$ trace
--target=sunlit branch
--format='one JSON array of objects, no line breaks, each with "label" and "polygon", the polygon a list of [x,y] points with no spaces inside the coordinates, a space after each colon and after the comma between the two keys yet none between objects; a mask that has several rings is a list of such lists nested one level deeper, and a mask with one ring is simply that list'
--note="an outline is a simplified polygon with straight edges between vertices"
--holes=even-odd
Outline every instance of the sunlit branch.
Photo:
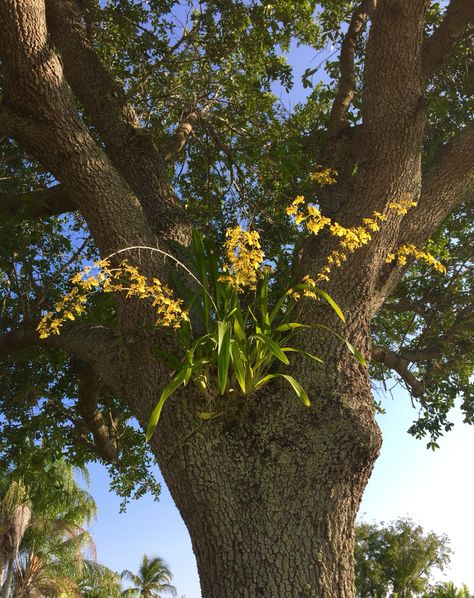
[{"label": "sunlit branch", "polygon": [[328,127],[329,136],[332,137],[336,135],[344,125],[346,114],[354,94],[355,82],[355,76],[354,57],[358,38],[365,24],[367,18],[376,5],[375,0],[367,0],[362,2],[353,14],[346,34],[342,43],[340,55],[340,77],[338,90],[331,109]]},{"label": "sunlit branch", "polygon": [[373,347],[372,354],[373,360],[379,362],[395,371],[407,385],[411,393],[415,397],[421,397],[425,390],[425,386],[424,382],[419,380],[410,372],[409,368],[410,362],[402,358],[396,353],[388,349],[380,347]]},{"label": "sunlit branch", "polygon": [[91,446],[96,454],[108,462],[112,462],[116,459],[117,453],[117,445],[116,438],[110,432],[99,409],[98,404],[103,384],[100,378],[90,366],[83,361],[77,367],[79,376],[78,399],[78,410],[81,416],[83,422],[92,436],[94,442]]}]

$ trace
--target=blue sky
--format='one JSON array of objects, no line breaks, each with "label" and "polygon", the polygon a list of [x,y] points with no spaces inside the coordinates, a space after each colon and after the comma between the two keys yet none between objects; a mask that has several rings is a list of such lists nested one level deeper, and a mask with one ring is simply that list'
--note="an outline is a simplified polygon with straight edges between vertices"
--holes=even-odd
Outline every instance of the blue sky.
[{"label": "blue sky", "polygon": [[[384,437],[383,447],[365,494],[359,514],[367,520],[388,521],[407,514],[426,529],[447,534],[451,540],[451,547],[454,551],[450,569],[442,579],[452,580],[459,585],[464,582],[474,591],[474,570],[472,566],[472,539],[474,535],[474,520],[472,516],[472,498],[474,494],[474,481],[471,464],[474,451],[474,428],[461,424],[461,418],[456,416],[454,429],[440,440],[441,448],[435,452],[426,449],[426,442],[417,440],[408,435],[406,431],[416,414],[407,396],[401,391],[396,391],[393,400],[387,397],[382,401],[388,413],[378,417]],[[95,465],[91,470],[91,491],[99,505],[99,517],[92,527],[100,561],[115,570],[120,571],[126,568],[136,570],[143,554],[158,555],[166,560],[174,573],[174,581],[180,596],[184,595],[188,598],[200,598],[201,594],[195,561],[187,531],[164,484],[161,499],[157,504],[148,496],[131,504],[125,514],[119,514],[119,499],[108,491],[108,478],[105,469]]]}]

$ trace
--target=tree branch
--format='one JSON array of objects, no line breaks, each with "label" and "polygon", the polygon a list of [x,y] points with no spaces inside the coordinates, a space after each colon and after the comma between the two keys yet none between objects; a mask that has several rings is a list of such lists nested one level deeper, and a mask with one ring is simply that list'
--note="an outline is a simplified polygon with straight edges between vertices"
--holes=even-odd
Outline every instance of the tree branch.
[{"label": "tree branch", "polygon": [[426,311],[423,305],[409,301],[405,300],[399,300],[396,302],[385,302],[383,305],[383,309],[394,313],[403,313],[408,312],[415,313],[422,316],[426,315]]},{"label": "tree branch", "polygon": [[[419,247],[423,247],[429,238],[446,217],[460,204],[474,197],[474,123],[467,126],[444,146],[423,175],[421,195],[417,207],[411,209],[409,214],[403,221],[403,225],[393,243],[394,248],[409,244],[413,244]],[[398,283],[406,268],[386,265],[380,272],[379,287],[379,296],[383,300],[390,294]]]},{"label": "tree branch", "polygon": [[354,56],[358,38],[364,26],[366,20],[371,11],[375,8],[375,0],[364,0],[359,6],[353,14],[346,34],[342,43],[340,55],[340,77],[338,90],[331,109],[328,126],[328,132],[330,137],[334,137],[343,128],[347,111],[354,95],[355,79]]},{"label": "tree branch", "polygon": [[142,208],[137,198],[94,141],[79,116],[68,85],[64,79],[60,60],[49,44],[44,3],[36,0],[5,0],[0,3],[0,19],[2,23],[2,34],[0,38],[0,57],[2,61],[4,80],[4,94],[1,121],[19,143],[23,145],[51,171],[59,181],[68,185],[74,195],[72,199],[85,217],[92,234],[101,251],[106,254],[126,245],[154,241]]},{"label": "tree branch", "polygon": [[[455,342],[457,337],[470,334],[474,329],[474,318],[472,306],[469,306],[458,313],[454,322],[445,332],[442,336],[438,337],[434,343],[432,343],[424,349],[403,349],[399,351],[402,358],[411,362],[418,362],[434,360],[440,357],[445,353],[446,349]],[[424,333],[419,339],[421,344],[424,344]],[[429,332],[429,329],[425,332]]]},{"label": "tree branch", "polygon": [[117,350],[117,336],[113,330],[100,326],[93,326],[77,323],[68,324],[63,327],[60,335],[52,335],[44,339],[40,339],[36,327],[37,323],[28,322],[20,325],[15,329],[0,336],[0,359],[6,359],[18,352],[42,347],[58,349],[74,355],[83,361],[94,366],[98,370],[107,386],[117,391],[120,381],[120,371],[119,358]]},{"label": "tree branch", "polygon": [[474,23],[474,2],[471,0],[452,0],[448,6],[443,20],[440,25],[431,36],[426,39],[423,45],[422,54],[422,67],[424,79],[429,79],[433,74],[447,63],[458,45],[468,34]]},{"label": "tree branch", "polygon": [[400,0],[392,1],[384,0],[378,2],[371,19],[371,26],[367,46],[364,74],[363,97],[363,111],[364,129],[374,134],[374,140],[389,142],[385,135],[392,133],[397,141],[406,135],[406,129],[415,126],[414,119],[420,110],[423,91],[420,65],[422,38],[426,14],[430,0]]},{"label": "tree branch", "polygon": [[198,122],[201,114],[197,111],[192,111],[180,122],[173,135],[168,139],[163,140],[159,145],[160,152],[164,160],[166,161],[173,157],[184,149]]},{"label": "tree branch", "polygon": [[168,181],[163,158],[153,143],[150,133],[142,128],[134,111],[130,106],[121,84],[116,81],[97,56],[88,38],[80,10],[74,0],[46,0],[48,29],[56,46],[60,51],[66,78],[74,93],[81,102],[105,144],[107,154],[140,199],[150,221],[160,232],[172,237],[174,228],[186,222],[185,212],[179,203]]},{"label": "tree branch", "polygon": [[407,385],[412,395],[417,398],[421,397],[425,390],[425,384],[414,376],[408,369],[409,361],[402,358],[394,352],[389,349],[375,346],[372,350],[372,356],[373,360],[377,361],[396,371]]},{"label": "tree branch", "polygon": [[407,219],[407,224],[400,233],[399,246],[409,242],[419,245],[423,245],[434,231],[457,206],[466,201],[474,198],[474,123],[471,123],[441,148],[437,156],[423,175],[421,195],[417,206]]},{"label": "tree branch", "polygon": [[64,185],[56,185],[56,186],[46,189],[23,193],[10,193],[0,192],[0,217],[7,218],[18,218],[22,219],[37,218],[42,218],[73,211],[76,209],[70,193]]},{"label": "tree branch", "polygon": [[110,432],[104,421],[102,414],[98,406],[102,385],[101,379],[88,364],[81,362],[78,369],[79,377],[78,402],[78,411],[87,429],[91,434],[94,441],[92,447],[95,453],[107,462],[113,462],[117,456],[117,441]]}]

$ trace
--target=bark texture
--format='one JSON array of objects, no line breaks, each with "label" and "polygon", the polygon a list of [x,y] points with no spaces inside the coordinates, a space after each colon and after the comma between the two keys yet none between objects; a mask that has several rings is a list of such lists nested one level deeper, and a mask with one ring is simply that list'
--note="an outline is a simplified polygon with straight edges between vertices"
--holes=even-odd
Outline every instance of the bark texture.
[{"label": "bark texture", "polygon": [[[380,447],[367,369],[356,363],[342,344],[319,329],[308,332],[301,342],[307,350],[324,356],[325,365],[317,369],[305,359],[294,360],[290,369],[309,391],[312,407],[305,410],[282,386],[275,385],[247,400],[231,399],[225,418],[201,425],[196,417],[202,399],[190,393],[178,395],[167,403],[153,447],[167,483],[190,532],[205,598],[274,597],[354,598],[353,565],[354,522],[363,492]],[[77,4],[72,0],[2,0],[0,7],[0,49],[5,89],[0,115],[0,130],[12,137],[56,176],[61,185],[33,197],[0,196],[0,212],[9,216],[21,214],[23,203],[29,202],[28,218],[77,209],[84,217],[103,256],[130,245],[164,246],[168,239],[188,240],[190,227],[167,178],[164,161],[187,144],[200,117],[192,111],[178,126],[174,137],[157,147],[139,124],[125,94],[95,54]],[[420,203],[407,219],[392,212],[376,239],[334,272],[327,289],[347,315],[345,335],[369,358],[371,318],[400,279],[402,268],[384,263],[387,252],[404,243],[425,241],[444,217],[471,193],[474,170],[472,128],[467,128],[445,146],[431,169],[422,172],[421,153],[426,116],[424,82],[446,62],[472,20],[471,3],[453,0],[444,22],[430,40],[422,42],[428,0],[380,0],[362,3],[354,15],[341,51],[341,82],[331,116],[327,159],[339,166],[335,148],[344,146],[348,172],[357,172],[332,189],[326,204],[341,225],[356,225],[375,210],[388,214],[388,203],[408,197]],[[104,455],[114,457],[116,447],[96,406],[103,385],[126,399],[144,426],[170,373],[155,360],[153,348],[164,341],[145,328],[154,321],[152,310],[141,303],[118,298],[119,330],[70,324],[59,336],[40,341],[29,321],[0,339],[0,358],[30,347],[59,347],[81,361],[83,374],[80,401],[82,415]],[[365,19],[370,18],[363,86],[363,125],[349,132],[345,119],[354,89],[354,50]],[[315,274],[337,241],[323,235],[306,243],[298,266],[302,274]],[[329,309],[310,302],[302,304],[302,321],[338,327]],[[163,263],[137,252],[128,257],[148,275],[164,277]],[[102,141],[99,145],[76,110],[78,100]]]}]

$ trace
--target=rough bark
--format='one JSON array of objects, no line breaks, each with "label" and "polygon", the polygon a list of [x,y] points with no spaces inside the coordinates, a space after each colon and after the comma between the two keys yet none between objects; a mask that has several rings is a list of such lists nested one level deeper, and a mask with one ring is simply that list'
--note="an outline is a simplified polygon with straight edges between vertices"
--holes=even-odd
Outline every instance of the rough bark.
[{"label": "rough bark", "polygon": [[425,79],[430,78],[435,72],[446,64],[458,45],[469,32],[473,33],[474,17],[474,4],[469,0],[451,0],[446,11],[444,19],[433,35],[426,39],[423,46],[423,75]]},{"label": "rough bark", "polygon": [[203,595],[207,598],[298,596],[324,598],[353,598],[353,528],[361,497],[380,447],[380,435],[373,416],[373,406],[366,372],[350,363],[333,342],[334,355],[327,349],[325,371],[316,372],[310,364],[299,360],[291,366],[309,390],[313,406],[307,410],[281,385],[231,405],[228,415],[195,431],[199,398],[184,395],[170,402],[155,441],[155,448],[163,474],[190,532],[199,568]]}]

